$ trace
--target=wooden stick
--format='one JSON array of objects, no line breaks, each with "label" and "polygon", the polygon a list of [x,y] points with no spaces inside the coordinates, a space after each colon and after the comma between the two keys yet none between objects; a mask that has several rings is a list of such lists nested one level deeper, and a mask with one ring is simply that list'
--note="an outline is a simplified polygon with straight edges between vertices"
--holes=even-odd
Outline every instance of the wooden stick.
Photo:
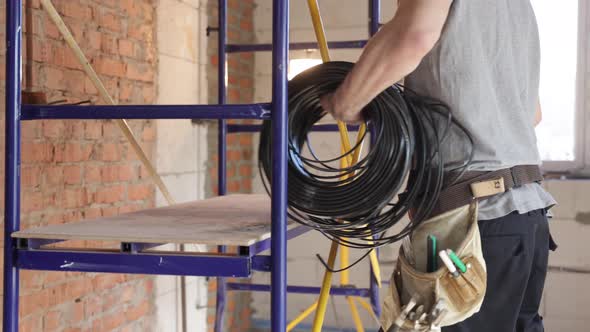
[{"label": "wooden stick", "polygon": [[[117,105],[98,76],[74,38],[50,0],[40,0],[43,7],[51,19],[56,25],[61,34],[71,49],[91,81],[98,91],[103,100],[108,104],[113,105]],[[163,181],[158,174],[137,140],[134,135],[125,119],[117,119],[116,122],[122,132],[129,142],[142,163],[147,170],[150,176],[163,195],[169,205],[175,204],[175,202]]]}]

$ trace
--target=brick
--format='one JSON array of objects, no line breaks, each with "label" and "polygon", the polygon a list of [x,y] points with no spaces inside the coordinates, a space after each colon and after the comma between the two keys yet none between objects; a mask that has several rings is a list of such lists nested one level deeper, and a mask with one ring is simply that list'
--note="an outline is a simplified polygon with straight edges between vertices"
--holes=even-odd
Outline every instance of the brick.
[{"label": "brick", "polygon": [[138,319],[148,314],[149,312],[150,306],[149,302],[147,300],[143,301],[138,305],[134,307],[129,309],[125,312],[127,320],[129,321],[133,321]]},{"label": "brick", "polygon": [[126,67],[125,63],[121,62],[121,61],[103,57],[95,60],[94,67],[97,73],[106,75],[111,76],[121,77],[125,77],[126,73]]},{"label": "brick", "polygon": [[54,152],[53,145],[49,143],[39,143],[23,142],[21,145],[22,153],[21,157],[23,163],[36,162],[45,162],[53,160]]},{"label": "brick", "polygon": [[83,278],[68,282],[65,287],[66,291],[66,296],[68,300],[76,300],[80,298],[89,292],[92,291],[93,287],[91,280],[88,278]]},{"label": "brick", "polygon": [[58,215],[46,215],[44,221],[45,224],[50,225],[56,225],[63,224],[65,221],[63,217],[64,216],[60,214]]},{"label": "brick", "polygon": [[134,17],[138,17],[140,14],[140,9],[137,5],[135,0],[122,0],[118,2],[120,7],[127,16],[132,18]]},{"label": "brick", "polygon": [[86,38],[89,48],[95,50],[100,50],[102,45],[102,34],[98,31],[92,30],[88,30],[86,33]]},{"label": "brick", "polygon": [[71,304],[68,311],[67,320],[68,325],[75,325],[79,323],[84,321],[85,319],[84,303],[81,301],[76,301],[72,304]]},{"label": "brick", "polygon": [[41,291],[30,293],[32,294],[21,296],[19,303],[19,313],[23,316],[27,316],[33,313],[37,313],[44,310],[48,306],[49,302],[49,296],[47,290],[41,290]]},{"label": "brick", "polygon": [[84,219],[93,219],[98,218],[102,216],[100,208],[89,208],[84,211]]},{"label": "brick", "polygon": [[100,150],[100,159],[104,161],[116,161],[120,159],[121,155],[120,146],[119,144],[111,143],[106,143],[104,144],[103,144]]},{"label": "brick", "polygon": [[42,331],[42,316],[38,316],[34,315],[21,320],[19,323],[19,332],[35,332]]},{"label": "brick", "polygon": [[102,125],[100,122],[96,121],[84,121],[84,137],[88,139],[98,139],[102,137]]},{"label": "brick", "polygon": [[246,179],[241,180],[240,184],[240,188],[241,192],[246,193],[251,193],[252,191],[252,179],[250,178]]},{"label": "brick", "polygon": [[50,58],[52,57],[52,51],[51,44],[44,42],[37,38],[32,38],[33,40],[33,49],[32,58],[34,61],[41,62],[46,62],[44,63],[50,62]]},{"label": "brick", "polygon": [[153,26],[150,24],[137,23],[135,24],[130,24],[128,28],[128,36],[137,40],[142,41],[152,41],[153,39]]},{"label": "brick", "polygon": [[118,41],[115,35],[111,34],[103,33],[101,36],[101,50],[106,53],[115,55],[119,53],[118,48]]},{"label": "brick", "polygon": [[55,24],[52,22],[48,15],[40,15],[42,16],[42,20],[43,30],[46,37],[48,37],[52,39],[58,39],[62,36],[61,35]]},{"label": "brick", "polygon": [[156,137],[156,129],[155,125],[153,126],[146,126],[143,130],[142,135],[142,139],[145,141],[154,141]]},{"label": "brick", "polygon": [[49,166],[49,167],[44,168],[43,173],[45,177],[45,184],[50,185],[60,185],[63,183],[64,179],[64,171],[62,166]]},{"label": "brick", "polygon": [[118,165],[118,180],[123,181],[127,181],[136,179],[136,168],[130,165],[126,164],[122,165]]},{"label": "brick", "polygon": [[227,190],[230,192],[239,192],[240,188],[240,182],[238,181],[229,181],[227,185]]},{"label": "brick", "polygon": [[63,200],[61,206],[68,208],[77,208],[82,207],[88,204],[88,195],[85,189],[66,189],[63,194]]},{"label": "brick", "polygon": [[130,185],[128,188],[128,195],[127,195],[129,200],[143,200],[148,198],[152,195],[153,191],[153,187],[150,185],[146,185],[142,184],[140,185]]},{"label": "brick", "polygon": [[210,58],[210,64],[214,66],[217,66],[219,62],[218,57],[216,55],[212,55]]},{"label": "brick", "polygon": [[122,18],[114,15],[113,13],[107,12],[99,15],[99,26],[111,31],[117,32],[121,32],[122,28]]},{"label": "brick", "polygon": [[63,77],[66,88],[70,93],[80,94],[84,94],[85,90],[84,84],[86,77],[85,73],[81,71],[75,70],[68,70],[64,72],[64,77]]},{"label": "brick", "polygon": [[[21,128],[21,135],[23,139],[22,140],[39,138],[40,137],[41,125],[41,121],[30,121],[28,122],[20,122],[22,123]],[[25,151],[22,152],[25,153]]]},{"label": "brick", "polygon": [[118,214],[121,214],[133,212],[141,210],[143,208],[139,205],[126,205],[118,208]]},{"label": "brick", "polygon": [[66,184],[80,184],[81,182],[81,178],[82,168],[78,165],[73,165],[69,166],[65,166],[64,169],[64,179]]},{"label": "brick", "polygon": [[118,139],[122,136],[121,131],[114,121],[108,121],[103,123],[102,131],[103,137],[104,138],[111,139],[115,138]]},{"label": "brick", "polygon": [[92,82],[87,76],[84,80],[84,93],[91,95],[98,95],[98,91]]},{"label": "brick", "polygon": [[43,72],[45,79],[45,86],[48,88],[58,90],[64,90],[66,86],[63,77],[64,79],[63,71],[54,68],[48,67],[43,68]]},{"label": "brick", "polygon": [[252,135],[248,134],[241,134],[239,138],[239,144],[244,146],[248,146],[248,147],[252,146],[253,142],[253,140]]},{"label": "brick", "polygon": [[153,21],[153,18],[155,14],[155,10],[154,6],[150,3],[140,3],[142,16],[143,17],[145,21],[149,22]]},{"label": "brick", "polygon": [[25,289],[28,292],[33,292],[40,291],[43,285],[45,278],[45,273],[41,273],[38,271],[34,271],[22,270],[20,277],[21,287]]},{"label": "brick", "polygon": [[228,90],[228,99],[233,102],[237,102],[240,101],[240,90],[236,88],[230,87]]},{"label": "brick", "polygon": [[68,16],[77,19],[83,20],[87,20],[92,18],[92,12],[90,8],[86,5],[81,4],[77,1],[68,1],[68,4],[64,8],[64,13],[63,11],[64,16]]},{"label": "brick", "polygon": [[240,88],[245,88],[252,89],[254,86],[253,79],[251,78],[242,78],[239,80],[239,84]]},{"label": "brick", "polygon": [[[71,49],[68,49],[68,50],[64,52],[63,63],[63,65],[67,68],[78,70],[81,73],[83,69],[82,64],[81,66],[80,62]],[[81,82],[80,80],[79,85]],[[78,90],[81,91],[83,90]]]},{"label": "brick", "polygon": [[102,298],[99,296],[95,295],[91,295],[91,296],[86,297],[84,301],[83,300],[84,310],[84,314],[86,318],[91,318],[98,315],[102,312]]},{"label": "brick", "polygon": [[56,147],[55,158],[54,158],[56,162],[76,162],[85,161],[89,159],[92,152],[92,145],[88,144],[74,143],[66,143]]},{"label": "brick", "polygon": [[98,321],[95,321],[93,325],[93,330],[99,329],[101,331],[110,331],[114,330],[124,324],[126,318],[124,312],[115,312],[108,315]]},{"label": "brick", "polygon": [[136,293],[136,289],[134,284],[127,284],[117,291],[118,294],[120,294],[120,300],[122,303],[131,302],[134,298]]},{"label": "brick", "polygon": [[230,161],[240,161],[241,157],[241,152],[237,150],[231,150],[227,152],[227,160]]},{"label": "brick", "polygon": [[101,173],[101,179],[103,183],[107,183],[116,182],[120,179],[118,174],[119,170],[119,166],[115,165],[106,165],[108,166],[103,166],[100,171]]},{"label": "brick", "polygon": [[154,79],[155,73],[153,67],[144,63],[128,63],[127,68],[126,77],[133,80],[152,82]]},{"label": "brick", "polygon": [[251,21],[243,20],[241,20],[239,25],[242,30],[252,31],[253,29],[253,25]]},{"label": "brick", "polygon": [[149,84],[149,85],[144,86],[141,91],[141,95],[143,99],[142,102],[144,104],[153,104],[155,101],[155,88],[153,84]]},{"label": "brick", "polygon": [[130,57],[134,57],[135,55],[135,45],[133,41],[125,39],[122,39],[118,41],[118,53],[123,56]]},{"label": "brick", "polygon": [[58,311],[53,310],[55,311],[50,311],[44,314],[43,317],[43,330],[45,331],[54,330],[58,328],[61,324],[61,320],[62,312]]},{"label": "brick", "polygon": [[27,187],[36,187],[40,186],[41,178],[41,168],[37,166],[23,166],[21,172],[21,185]]},{"label": "brick", "polygon": [[121,80],[119,88],[119,96],[120,100],[125,101],[130,101],[133,94],[134,89],[135,85],[134,82],[133,82],[126,80]]},{"label": "brick", "polygon": [[84,168],[84,179],[86,184],[97,183],[101,182],[101,175],[100,168],[97,166],[93,166],[89,165]]},{"label": "brick", "polygon": [[95,199],[97,203],[114,203],[122,200],[124,195],[125,189],[122,185],[113,186],[102,188],[97,190]]},{"label": "brick", "polygon": [[240,176],[247,177],[251,177],[253,173],[251,165],[243,165],[239,167],[239,172]]},{"label": "brick", "polygon": [[83,40],[83,22],[85,21],[80,21],[76,19],[68,17],[63,17],[64,22],[65,22],[73,36],[75,40],[79,42],[79,41]]}]

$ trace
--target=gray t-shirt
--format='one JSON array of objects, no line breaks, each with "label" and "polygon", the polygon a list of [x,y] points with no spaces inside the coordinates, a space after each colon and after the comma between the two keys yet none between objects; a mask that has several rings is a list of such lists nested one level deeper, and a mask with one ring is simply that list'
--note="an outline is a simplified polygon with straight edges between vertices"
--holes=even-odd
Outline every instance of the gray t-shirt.
[{"label": "gray t-shirt", "polygon": [[[538,29],[533,9],[529,0],[454,0],[449,16],[439,41],[414,72],[406,78],[405,85],[416,92],[442,100],[449,105],[455,118],[472,133],[475,144],[475,154],[470,170],[489,171],[524,165],[540,164],[534,127],[534,121],[539,89],[540,63],[540,46]],[[480,202],[480,220],[494,219],[516,211],[522,213],[555,205],[554,199],[539,184],[529,184]],[[450,168],[465,159],[468,140],[454,132],[445,143],[442,152]]]}]

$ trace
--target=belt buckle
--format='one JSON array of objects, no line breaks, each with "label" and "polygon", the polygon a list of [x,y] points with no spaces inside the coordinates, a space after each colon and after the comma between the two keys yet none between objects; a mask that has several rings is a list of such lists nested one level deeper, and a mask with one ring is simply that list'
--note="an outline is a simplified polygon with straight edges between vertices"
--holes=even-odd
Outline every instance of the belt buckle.
[{"label": "belt buckle", "polygon": [[503,176],[498,178],[477,182],[471,183],[470,186],[471,191],[474,198],[481,198],[495,195],[503,193],[507,190],[506,189]]}]

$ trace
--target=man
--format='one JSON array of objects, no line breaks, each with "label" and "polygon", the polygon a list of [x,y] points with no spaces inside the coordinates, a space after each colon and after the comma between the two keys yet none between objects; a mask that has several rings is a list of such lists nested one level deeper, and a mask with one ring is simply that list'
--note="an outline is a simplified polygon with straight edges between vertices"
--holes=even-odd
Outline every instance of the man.
[{"label": "man", "polygon": [[[538,95],[540,68],[540,52],[538,32],[535,17],[529,0],[400,0],[396,14],[368,43],[355,67],[334,94],[322,98],[321,105],[337,119],[349,122],[360,122],[362,108],[387,87],[405,78],[405,85],[420,94],[440,99],[449,105],[455,118],[470,131],[475,140],[475,157],[470,171],[491,171],[510,168],[519,165],[539,165],[540,161],[534,129],[541,117]],[[538,183],[529,183],[481,201],[480,206],[479,222],[488,273],[488,289],[480,312],[464,322],[442,329],[446,332],[480,332],[543,331],[542,319],[538,313],[547,267],[548,252],[553,243],[550,237],[545,211],[556,202]],[[451,136],[442,149],[445,160],[458,161],[463,158],[466,145],[460,138]]]}]

